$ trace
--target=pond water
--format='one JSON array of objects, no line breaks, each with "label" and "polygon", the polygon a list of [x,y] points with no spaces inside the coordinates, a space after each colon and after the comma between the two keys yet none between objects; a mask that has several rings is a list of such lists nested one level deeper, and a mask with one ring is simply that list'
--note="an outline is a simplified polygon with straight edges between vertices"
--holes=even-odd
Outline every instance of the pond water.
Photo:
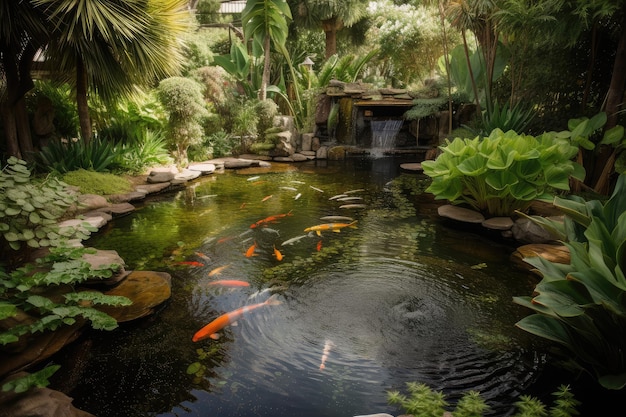
[{"label": "pond water", "polygon": [[[77,407],[101,417],[114,416],[298,416],[302,417],[349,416],[382,412],[398,415],[403,411],[386,403],[388,390],[405,391],[406,382],[422,382],[445,393],[452,404],[467,390],[479,390],[497,415],[510,415],[513,402],[536,380],[543,367],[544,358],[533,349],[526,334],[514,328],[514,323],[528,313],[512,303],[512,296],[531,293],[535,280],[509,264],[511,247],[473,233],[450,228],[436,215],[435,205],[421,194],[426,185],[425,176],[400,173],[398,157],[376,159],[354,158],[339,162],[323,161],[226,172],[201,179],[181,192],[148,200],[133,213],[114,221],[86,243],[91,247],[116,250],[127,263],[127,269],[165,271],[172,275],[172,298],[153,315],[110,332],[92,332],[64,352],[58,361],[67,361],[55,383],[72,397]],[[221,338],[192,341],[194,333],[220,315],[247,305],[263,303],[271,297],[280,304],[264,306],[246,314],[236,324],[220,330]],[[353,221],[328,216],[350,217],[356,223],[337,232],[305,233],[307,227],[325,223],[349,223]],[[211,284],[218,280],[246,281],[249,287],[228,287]],[[251,226],[268,217],[281,214],[275,221]],[[284,257],[278,261],[274,248]]]}]

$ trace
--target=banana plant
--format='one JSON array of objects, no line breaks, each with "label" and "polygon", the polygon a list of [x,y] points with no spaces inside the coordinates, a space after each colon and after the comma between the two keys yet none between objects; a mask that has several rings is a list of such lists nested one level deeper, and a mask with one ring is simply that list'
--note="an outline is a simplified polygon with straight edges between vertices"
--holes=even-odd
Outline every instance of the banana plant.
[{"label": "banana plant", "polygon": [[537,221],[561,233],[570,252],[570,264],[554,263],[540,257],[525,258],[526,262],[532,265],[542,277],[533,296],[514,297],[514,302],[536,312],[515,323],[517,327],[532,334],[559,344],[572,354],[578,367],[592,373],[604,388],[620,390],[626,386],[626,295],[626,175],[621,175],[610,199],[604,203],[595,200],[587,202],[579,198],[567,199],[555,198],[555,206],[562,209],[567,219],[560,228],[555,222]]}]

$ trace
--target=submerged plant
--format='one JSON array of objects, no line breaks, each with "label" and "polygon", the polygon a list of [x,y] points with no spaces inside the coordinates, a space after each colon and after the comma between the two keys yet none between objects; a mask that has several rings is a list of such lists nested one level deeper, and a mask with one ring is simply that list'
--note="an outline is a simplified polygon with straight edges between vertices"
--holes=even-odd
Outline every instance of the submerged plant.
[{"label": "submerged plant", "polygon": [[433,193],[436,199],[447,199],[453,204],[465,204],[489,216],[511,216],[517,211],[525,212],[533,200],[551,198],[556,190],[569,190],[570,177],[582,180],[584,176],[584,168],[571,160],[578,153],[578,148],[554,132],[548,132],[536,137],[528,135],[520,135],[513,131],[504,132],[496,128],[488,137],[469,139],[456,138],[440,148],[443,152],[436,160],[422,162],[423,172],[433,179],[427,191]]},{"label": "submerged plant", "polygon": [[[491,409],[481,397],[479,392],[469,391],[461,397],[452,413],[448,413],[446,409],[449,405],[444,394],[440,391],[434,391],[424,383],[409,382],[407,385],[408,395],[402,394],[398,391],[388,391],[388,402],[402,407],[406,413],[416,417],[442,417],[449,415],[456,417],[482,417]],[[581,403],[575,399],[568,386],[561,385],[553,394],[556,398],[554,406],[548,412],[545,405],[539,400],[529,396],[522,396],[515,404],[519,412],[512,417],[571,417],[579,414],[575,408]]]}]

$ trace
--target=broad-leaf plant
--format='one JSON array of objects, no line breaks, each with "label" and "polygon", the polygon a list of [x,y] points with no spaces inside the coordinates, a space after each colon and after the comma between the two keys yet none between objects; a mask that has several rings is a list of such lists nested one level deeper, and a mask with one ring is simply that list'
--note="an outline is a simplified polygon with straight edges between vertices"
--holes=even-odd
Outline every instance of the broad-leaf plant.
[{"label": "broad-leaf plant", "polygon": [[435,160],[422,162],[423,172],[432,178],[432,182],[426,191],[433,193],[436,199],[447,199],[453,204],[465,204],[489,217],[498,216],[511,216],[517,211],[525,211],[535,199],[551,199],[557,190],[569,190],[570,176],[583,181],[585,173],[583,167],[572,160],[578,152],[578,147],[555,132],[547,132],[539,136],[521,135],[512,130],[505,132],[495,128],[488,137],[478,137],[471,139],[458,137],[438,148],[443,152]]},{"label": "broad-leaf plant", "polygon": [[590,372],[596,377],[601,385],[609,389],[623,389],[626,384],[626,175],[622,174],[618,179],[612,195],[605,203],[596,200],[586,201],[579,197],[555,198],[554,205],[565,214],[564,222],[532,216],[533,220],[560,236],[570,253],[570,264],[555,263],[540,257],[525,258],[526,262],[532,265],[542,277],[532,296],[514,297],[515,302],[536,312],[520,320],[516,326],[539,337],[558,343],[572,354],[577,366]]}]

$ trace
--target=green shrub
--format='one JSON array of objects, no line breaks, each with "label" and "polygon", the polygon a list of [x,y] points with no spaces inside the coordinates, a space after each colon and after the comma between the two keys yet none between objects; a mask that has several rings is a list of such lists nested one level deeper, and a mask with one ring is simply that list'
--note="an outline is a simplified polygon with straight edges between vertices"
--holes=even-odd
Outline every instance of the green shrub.
[{"label": "green shrub", "polygon": [[112,168],[115,160],[119,157],[120,150],[115,147],[114,143],[95,137],[89,142],[82,140],[55,140],[50,142],[47,146],[42,148],[40,152],[35,155],[35,161],[38,170],[44,172],[53,172],[64,173],[80,169],[92,170],[99,172],[105,172]]},{"label": "green shrub", "polygon": [[505,131],[512,130],[518,132],[523,132],[535,116],[535,112],[533,108],[528,107],[521,103],[517,103],[515,106],[511,107],[508,102],[501,106],[495,101],[492,105],[491,109],[483,111],[481,115],[480,127],[476,129],[469,128],[477,135],[482,136],[488,136],[493,130],[498,129]]},{"label": "green shrub", "polygon": [[127,179],[108,173],[101,173],[79,169],[81,170],[72,171],[64,174],[61,178],[65,183],[78,187],[81,193],[86,194],[108,195],[125,193],[133,190],[132,184]]},{"label": "green shrub", "polygon": [[573,355],[565,355],[576,362],[577,366],[595,375],[601,385],[610,389],[621,389],[626,386],[626,341],[624,334],[626,327],[626,218],[626,175],[621,175],[610,199],[604,203],[594,200],[586,202],[581,197],[555,198],[554,205],[566,215],[563,224],[549,219],[532,217],[535,221],[551,231],[561,236],[569,250],[571,262],[567,265],[552,262],[540,257],[526,258],[525,261],[534,266],[543,278],[536,287],[534,296],[514,297],[515,302],[532,310],[535,314],[525,317],[515,325],[520,328],[539,337],[558,343]]},{"label": "green shrub", "polygon": [[188,164],[187,150],[189,146],[200,143],[204,134],[202,120],[209,115],[204,102],[201,85],[190,78],[176,77],[171,77],[160,82],[157,91],[157,95],[169,115],[167,135],[167,140],[170,146],[175,149],[174,156],[177,165],[182,168]]},{"label": "green shrub", "polygon": [[525,212],[533,200],[552,197],[555,190],[569,190],[570,176],[580,180],[584,178],[584,168],[571,160],[578,152],[578,148],[554,132],[545,133],[539,136],[520,135],[513,131],[504,132],[496,128],[489,137],[469,139],[456,138],[440,148],[443,152],[436,160],[422,162],[423,172],[433,179],[427,191],[433,193],[436,199],[447,199],[453,204],[466,204],[488,216],[511,216],[517,211]]},{"label": "green shrub", "polygon": [[58,85],[48,81],[38,81],[34,83],[34,90],[27,98],[27,103],[30,114],[34,113],[41,100],[47,99],[50,100],[54,113],[53,123],[55,128],[54,137],[69,138],[74,138],[78,136],[79,125],[78,116],[75,100],[73,97],[73,90],[69,85],[65,84]]},{"label": "green shrub", "polygon": [[274,117],[278,114],[278,106],[274,101],[270,100],[263,100],[256,103],[255,108],[258,118],[256,129],[258,133],[258,141],[263,142],[265,141],[265,134],[267,130],[273,126]]}]

